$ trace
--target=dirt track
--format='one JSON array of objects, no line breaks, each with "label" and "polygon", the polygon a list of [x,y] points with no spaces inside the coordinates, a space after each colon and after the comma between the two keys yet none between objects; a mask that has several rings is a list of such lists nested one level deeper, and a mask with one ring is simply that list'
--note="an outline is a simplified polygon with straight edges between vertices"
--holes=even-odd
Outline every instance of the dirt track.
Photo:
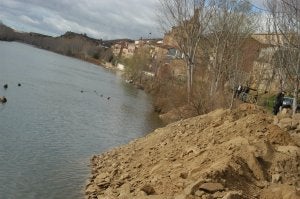
[{"label": "dirt track", "polygon": [[205,199],[214,198],[233,199],[237,198],[288,199],[295,199],[300,198],[300,151],[299,134],[291,134],[282,130],[277,126],[273,124],[273,116],[256,106],[248,104],[243,104],[236,110],[217,110],[208,114],[173,123],[163,128],[156,130],[145,137],[135,140],[128,144],[111,150],[98,156],[94,156],[91,161],[92,175],[86,188],[86,198],[104,198],[141,199],[145,198],[162,199],[174,198],[179,199]]}]

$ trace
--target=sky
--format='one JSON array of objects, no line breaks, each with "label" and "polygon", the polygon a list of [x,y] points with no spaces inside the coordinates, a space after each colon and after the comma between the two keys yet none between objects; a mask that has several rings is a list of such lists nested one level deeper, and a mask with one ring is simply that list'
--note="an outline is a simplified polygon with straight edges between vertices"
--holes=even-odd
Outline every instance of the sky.
[{"label": "sky", "polygon": [[[116,39],[127,38],[131,39],[148,38],[159,38],[163,37],[163,33],[159,27],[156,15],[156,11],[159,4],[157,0],[0,0],[0,21],[16,30],[28,32],[34,32],[54,36],[58,36],[63,34],[67,31],[72,31],[78,33],[85,33],[89,36],[94,38],[107,40],[108,39]],[[258,7],[263,7],[263,0],[249,0]]]}]

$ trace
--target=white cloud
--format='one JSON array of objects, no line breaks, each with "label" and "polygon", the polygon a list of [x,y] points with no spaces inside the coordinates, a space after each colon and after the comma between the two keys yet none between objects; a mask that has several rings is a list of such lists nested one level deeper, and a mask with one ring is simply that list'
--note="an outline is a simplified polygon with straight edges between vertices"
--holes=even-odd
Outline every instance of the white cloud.
[{"label": "white cloud", "polygon": [[38,24],[40,23],[36,20],[33,20],[33,19],[27,16],[23,15],[21,15],[20,18],[20,20],[24,22],[24,23],[33,24]]},{"label": "white cloud", "polygon": [[47,17],[43,19],[43,23],[48,26],[52,29],[56,30],[60,32],[73,31],[78,32],[79,29],[81,31],[78,33],[86,33],[94,37],[99,37],[100,35],[98,31],[90,28],[89,27],[85,27],[75,22],[66,20],[63,18],[62,18],[59,16],[55,17]]}]

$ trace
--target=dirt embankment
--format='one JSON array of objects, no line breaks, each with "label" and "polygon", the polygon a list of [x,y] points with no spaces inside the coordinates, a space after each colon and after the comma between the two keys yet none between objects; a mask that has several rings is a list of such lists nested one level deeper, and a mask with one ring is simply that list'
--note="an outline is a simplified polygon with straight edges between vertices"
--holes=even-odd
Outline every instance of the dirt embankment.
[{"label": "dirt embankment", "polygon": [[92,175],[86,187],[86,198],[129,199],[133,198],[138,199],[147,198],[152,199],[215,199],[219,198],[228,199],[251,198],[272,199],[295,199],[300,198],[300,149],[299,134],[284,131],[273,123],[273,116],[266,113],[258,107],[248,104],[244,104],[235,110],[217,110],[208,114],[173,123],[163,128],[156,130],[145,137],[135,140],[128,144],[111,150],[98,156],[94,156],[91,161]]}]

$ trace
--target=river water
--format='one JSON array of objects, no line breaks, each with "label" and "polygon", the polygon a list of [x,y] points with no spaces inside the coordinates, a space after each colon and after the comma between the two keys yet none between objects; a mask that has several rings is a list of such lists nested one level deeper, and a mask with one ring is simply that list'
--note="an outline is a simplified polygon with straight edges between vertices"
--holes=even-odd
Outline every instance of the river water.
[{"label": "river water", "polygon": [[[118,76],[98,66],[19,43],[13,42],[0,42],[0,95],[7,96],[8,103],[0,105],[0,199],[47,199],[70,199],[83,198],[83,192],[86,181],[90,173],[89,160],[93,154],[98,154],[111,148],[126,143],[135,138],[140,137],[160,126],[160,121],[152,111],[150,98],[143,91],[138,90],[127,84]],[[8,90],[3,88],[3,84],[8,84]]]}]

